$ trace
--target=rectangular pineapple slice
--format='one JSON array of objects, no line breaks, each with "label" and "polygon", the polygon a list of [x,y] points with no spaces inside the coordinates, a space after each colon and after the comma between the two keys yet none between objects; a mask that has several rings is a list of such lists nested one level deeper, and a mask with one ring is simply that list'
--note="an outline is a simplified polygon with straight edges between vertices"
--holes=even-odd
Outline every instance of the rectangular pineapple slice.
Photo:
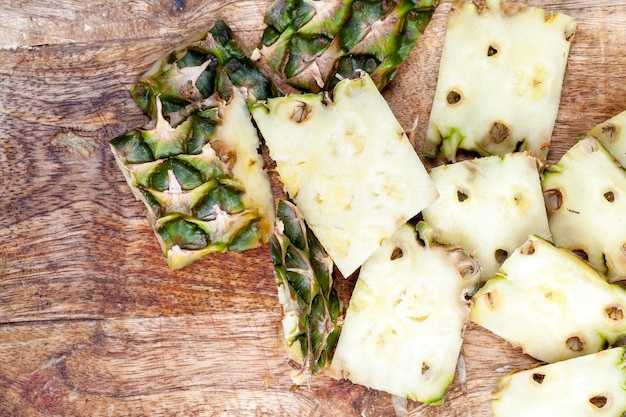
[{"label": "rectangular pineapple slice", "polygon": [[546,169],[542,182],[552,235],[555,243],[574,252],[589,262],[612,282],[626,280],[626,172],[599,141],[593,135],[579,141],[565,153],[558,163]]},{"label": "rectangular pineapple slice", "polygon": [[393,2],[377,0],[304,0],[298,1],[274,0],[267,9],[264,21],[266,26],[257,56],[289,85],[301,91],[311,92],[330,91],[340,79],[353,77],[361,70],[368,72],[381,91],[391,80],[416,43],[428,24],[439,0],[402,0]]},{"label": "rectangular pineapple slice", "polygon": [[117,163],[136,198],[144,203],[148,211],[148,219],[160,244],[169,266],[173,269],[181,268],[210,253],[228,250],[243,250],[257,247],[268,241],[274,225],[274,206],[269,179],[258,151],[259,137],[251,121],[245,99],[238,89],[233,89],[230,100],[226,102],[214,97],[211,103],[205,102],[201,108],[173,127],[163,116],[159,97],[155,101],[157,118],[148,127],[131,130],[109,142]]},{"label": "rectangular pineapple slice", "polygon": [[278,200],[276,213],[277,217],[275,230],[270,239],[270,248],[274,266],[279,299],[283,313],[281,334],[283,342],[289,357],[296,364],[296,369],[291,375],[293,382],[298,385],[308,383],[314,374],[324,369],[330,362],[340,329],[341,304],[336,290],[333,285],[333,263],[310,230],[294,204],[287,200]]},{"label": "rectangular pineapple slice", "polygon": [[435,157],[439,146],[446,159],[454,162],[458,149],[476,152],[482,155],[499,155],[518,150],[531,152],[544,163],[547,157],[553,128],[559,106],[563,80],[570,48],[576,25],[571,17],[558,13],[548,13],[543,9],[495,0],[487,0],[486,7],[480,9],[472,2],[455,0],[450,11],[440,64],[437,84],[423,151],[429,157]]},{"label": "rectangular pineapple slice", "polygon": [[551,416],[584,417],[622,417],[626,411],[626,363],[625,359],[626,348],[618,347],[596,353],[509,374],[500,378],[497,383],[497,391],[493,393],[492,408],[494,417],[528,417]]},{"label": "rectangular pineapple slice", "polygon": [[617,159],[622,167],[626,167],[626,110],[617,115],[595,126],[586,136],[592,136],[598,139],[611,154],[616,159]]},{"label": "rectangular pineapple slice", "polygon": [[253,106],[251,111],[264,139],[288,195],[295,203],[312,230],[344,276],[352,274],[380,245],[383,240],[392,236],[398,228],[437,198],[437,192],[425,168],[385,100],[369,76],[364,73],[357,79],[346,79],[337,84],[332,102],[325,94],[295,94],[284,97],[268,99],[266,104]]},{"label": "rectangular pineapple slice", "polygon": [[430,174],[440,194],[439,200],[423,210],[423,218],[435,231],[435,240],[445,244],[456,244],[475,254],[482,268],[482,279],[486,280],[495,274],[505,259],[533,233],[547,239],[551,237],[541,186],[537,160],[531,154],[519,152],[500,156],[483,157],[440,166],[433,168]]},{"label": "rectangular pineapple slice", "polygon": [[554,362],[599,351],[607,345],[612,345],[626,333],[626,321],[624,315],[626,308],[626,289],[620,285],[608,283],[603,275],[571,252],[536,236],[532,236],[504,262],[499,273],[485,284],[473,297],[470,317],[472,321],[510,342],[514,347],[521,347],[525,353],[541,361]]},{"label": "rectangular pineapple slice", "polygon": [[331,375],[399,396],[427,403],[441,403],[447,388],[453,379],[462,342],[462,332],[469,316],[468,297],[474,291],[478,282],[478,265],[462,248],[436,245],[432,241],[432,230],[422,221],[417,227],[422,241],[418,240],[415,229],[407,223],[363,264],[351,298],[330,370]]}]

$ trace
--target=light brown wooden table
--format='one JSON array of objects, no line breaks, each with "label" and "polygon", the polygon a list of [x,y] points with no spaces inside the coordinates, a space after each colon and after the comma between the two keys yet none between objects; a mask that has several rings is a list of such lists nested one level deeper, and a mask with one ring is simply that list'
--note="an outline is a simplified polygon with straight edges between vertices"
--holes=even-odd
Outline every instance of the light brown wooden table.
[{"label": "light brown wooden table", "polygon": [[[0,416],[394,416],[389,395],[323,376],[316,377],[310,387],[291,390],[290,371],[276,334],[280,316],[268,247],[241,254],[218,254],[175,273],[168,269],[146,221],[142,205],[133,199],[109,151],[108,140],[146,121],[127,93],[130,86],[157,58],[196,29],[203,28],[216,14],[224,18],[252,50],[260,36],[266,0],[95,1],[1,0],[0,11]],[[550,157],[552,163],[586,130],[626,108],[626,1],[546,1],[532,0],[526,2],[571,14],[579,25],[571,51]],[[441,407],[410,403],[410,416],[490,416],[489,396],[498,375],[534,362],[488,332],[470,324],[462,352],[467,380],[456,377]],[[420,43],[384,94],[403,126],[409,131],[418,116],[414,137],[416,149],[420,150],[436,80],[436,73],[450,1],[443,1]],[[342,298],[347,302],[355,277],[338,282]],[[78,141],[63,140],[58,132],[72,132],[83,137]]]}]

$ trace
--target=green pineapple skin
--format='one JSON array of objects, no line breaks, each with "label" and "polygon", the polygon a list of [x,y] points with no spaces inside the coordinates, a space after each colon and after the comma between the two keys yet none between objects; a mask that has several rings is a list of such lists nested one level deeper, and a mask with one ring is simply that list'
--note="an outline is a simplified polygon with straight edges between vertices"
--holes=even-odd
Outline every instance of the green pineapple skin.
[{"label": "green pineapple skin", "polygon": [[402,0],[395,2],[360,0],[276,0],[269,7],[264,20],[266,25],[259,49],[260,54],[271,69],[290,86],[305,92],[331,91],[340,79],[355,77],[359,71],[365,71],[371,76],[379,90],[383,89],[391,80],[423,33],[440,0]]},{"label": "green pineapple skin", "polygon": [[[258,145],[258,137],[251,122],[241,123],[240,117],[248,113],[244,98],[234,90],[231,101],[194,112],[177,126],[171,126],[162,115],[148,127],[132,129],[110,141],[111,150],[134,196],[145,204],[147,217],[171,269],[179,269],[211,253],[227,251],[240,251],[259,247],[269,239],[273,217],[269,180],[262,170],[262,160],[254,148]],[[248,175],[254,181],[246,185],[236,174],[242,172],[239,163],[259,175]],[[237,152],[239,158],[234,161],[228,154],[233,150],[230,136],[237,136],[236,141],[242,142],[240,146],[245,152]],[[157,99],[157,109],[161,112],[161,105]]]},{"label": "green pineapple skin", "polygon": [[150,69],[131,87],[131,95],[142,110],[153,118],[156,117],[155,99],[159,96],[163,107],[163,113],[167,115],[181,110],[194,103],[207,99],[217,92],[224,99],[228,99],[233,86],[241,89],[245,89],[249,103],[259,100],[282,95],[280,91],[256,66],[246,53],[230,27],[223,20],[216,20],[208,29],[196,32],[154,63]]},{"label": "green pineapple skin", "polygon": [[496,391],[492,393],[492,400],[491,404],[494,417],[525,417],[548,416],[589,417],[621,417],[626,411],[626,363],[625,359],[626,347],[617,347],[572,359],[513,372],[499,378],[496,383]]},{"label": "green pineapple skin", "polygon": [[291,375],[293,382],[298,385],[308,383],[313,375],[323,370],[330,364],[340,330],[342,309],[339,297],[333,283],[333,263],[307,225],[294,203],[288,200],[279,200],[277,204],[277,225],[270,239],[270,250],[274,267],[276,283],[283,314],[282,325],[282,336],[288,356],[297,364],[297,368]]}]

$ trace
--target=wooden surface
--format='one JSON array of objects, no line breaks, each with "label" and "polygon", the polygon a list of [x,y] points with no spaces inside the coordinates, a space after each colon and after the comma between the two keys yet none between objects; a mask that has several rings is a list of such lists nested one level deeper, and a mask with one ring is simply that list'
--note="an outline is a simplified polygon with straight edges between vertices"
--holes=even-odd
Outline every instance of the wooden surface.
[{"label": "wooden surface", "polygon": [[[394,416],[389,395],[323,376],[316,377],[310,386],[292,390],[288,367],[276,334],[280,313],[267,246],[244,254],[222,254],[207,258],[183,270],[172,273],[162,261],[159,248],[144,217],[143,207],[132,197],[108,149],[107,141],[145,120],[127,92],[131,84],[164,52],[217,15],[224,17],[250,49],[258,43],[266,0],[91,1],[1,0],[0,5],[0,289],[0,416]],[[626,2],[613,0],[587,1],[530,1],[524,2],[562,11],[576,18],[579,25],[571,51],[550,157],[552,163],[586,130],[626,108]],[[489,395],[499,374],[534,362],[476,325],[469,325],[462,354],[465,367],[459,371],[441,407],[409,403],[410,416],[490,416]],[[420,43],[385,94],[403,126],[410,131],[417,117],[419,121],[413,135],[417,149],[421,147],[436,79],[436,72],[450,1],[444,0]],[[341,296],[347,302],[354,280],[339,281]]]}]

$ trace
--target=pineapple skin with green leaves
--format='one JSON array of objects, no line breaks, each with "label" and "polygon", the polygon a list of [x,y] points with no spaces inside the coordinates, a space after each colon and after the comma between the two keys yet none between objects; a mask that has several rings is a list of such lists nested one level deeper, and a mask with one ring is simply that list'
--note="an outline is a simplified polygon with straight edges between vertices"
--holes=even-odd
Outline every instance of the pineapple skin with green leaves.
[{"label": "pineapple skin with green leaves", "polygon": [[150,69],[131,87],[131,95],[142,110],[152,118],[156,117],[156,97],[160,98],[163,114],[168,115],[178,112],[193,104],[211,97],[217,91],[224,100],[229,99],[233,87],[240,88],[249,104],[270,97],[282,95],[275,85],[261,72],[246,53],[230,28],[223,20],[217,20],[210,25],[208,29],[196,32],[154,63]]},{"label": "pineapple skin with green leaves", "polygon": [[537,236],[532,236],[503,263],[498,274],[486,282],[482,288],[473,296],[470,317],[472,321],[508,341],[512,346],[521,348],[523,352],[541,361],[554,362],[596,352],[613,345],[626,333],[626,289],[620,285],[608,283],[603,275],[573,253]]},{"label": "pineapple skin with green leaves", "polygon": [[512,373],[499,378],[497,382],[497,389],[492,395],[492,409],[494,417],[527,417],[550,416],[587,417],[621,417],[626,411],[626,364],[625,360],[626,348],[616,347],[596,353]]},{"label": "pineapple skin with green leaves", "polygon": [[545,164],[560,100],[563,79],[570,47],[576,27],[575,19],[560,13],[547,13],[544,9],[522,6],[516,3],[497,0],[488,0],[484,9],[469,1],[455,0],[450,11],[440,64],[437,83],[423,150],[423,155],[434,158],[439,150],[448,161],[455,161],[458,150],[475,152],[483,156],[504,154],[516,151],[529,151]]},{"label": "pineapple skin with green leaves", "polygon": [[228,103],[215,96],[209,105],[194,112],[174,127],[162,116],[160,100],[155,101],[158,117],[148,127],[133,129],[111,140],[111,150],[134,196],[145,204],[148,219],[171,269],[179,269],[211,253],[232,250],[240,251],[258,247],[267,242],[273,227],[274,209],[269,178],[263,167],[263,160],[258,152],[259,138],[250,118],[245,98],[234,88]]},{"label": "pineapple skin with green leaves", "polygon": [[462,334],[469,317],[468,297],[478,288],[479,266],[462,248],[435,244],[432,240],[432,230],[422,221],[416,227],[405,224],[375,252],[363,265],[351,297],[342,329],[329,373],[336,378],[346,378],[355,383],[417,401],[433,404],[441,403],[448,387],[453,380],[463,338]]},{"label": "pineapple skin with green leaves", "polygon": [[271,99],[252,107],[251,112],[268,148],[288,197],[294,201],[309,226],[345,277],[353,273],[380,245],[383,239],[391,237],[397,229],[437,198],[437,191],[425,168],[396,118],[369,76],[363,72],[359,78],[342,80],[334,89],[332,101],[326,94],[295,94]]},{"label": "pineapple skin with green leaves", "polygon": [[626,192],[626,172],[596,137],[589,136],[580,140],[565,153],[558,163],[547,168],[544,173],[542,183],[550,225],[555,243],[576,253],[605,275],[610,282],[614,282],[626,280]]},{"label": "pineapple skin with green leaves", "polygon": [[483,282],[492,277],[498,270],[505,259],[533,233],[547,239],[552,238],[542,192],[538,163],[535,157],[525,151],[501,156],[482,157],[440,166],[431,169],[430,174],[440,194],[439,199],[422,211],[423,219],[435,230],[435,239],[441,243],[459,245],[474,254],[481,265]]},{"label": "pineapple skin with green leaves", "polygon": [[388,84],[415,45],[427,26],[440,0],[404,0],[394,1],[350,0],[276,0],[269,6],[264,19],[266,25],[258,52],[260,58],[289,85],[301,91],[311,92],[330,91],[340,79],[355,77],[360,70],[368,72],[380,90]]},{"label": "pineapple skin with green leaves", "polygon": [[308,227],[295,205],[287,200],[278,200],[276,214],[277,218],[275,230],[270,239],[270,250],[274,267],[279,299],[282,308],[281,335],[288,356],[294,363],[296,368],[291,375],[294,384],[301,385],[309,382],[313,375],[325,369],[330,363],[342,323],[342,308],[338,294],[333,284],[333,262]]}]

